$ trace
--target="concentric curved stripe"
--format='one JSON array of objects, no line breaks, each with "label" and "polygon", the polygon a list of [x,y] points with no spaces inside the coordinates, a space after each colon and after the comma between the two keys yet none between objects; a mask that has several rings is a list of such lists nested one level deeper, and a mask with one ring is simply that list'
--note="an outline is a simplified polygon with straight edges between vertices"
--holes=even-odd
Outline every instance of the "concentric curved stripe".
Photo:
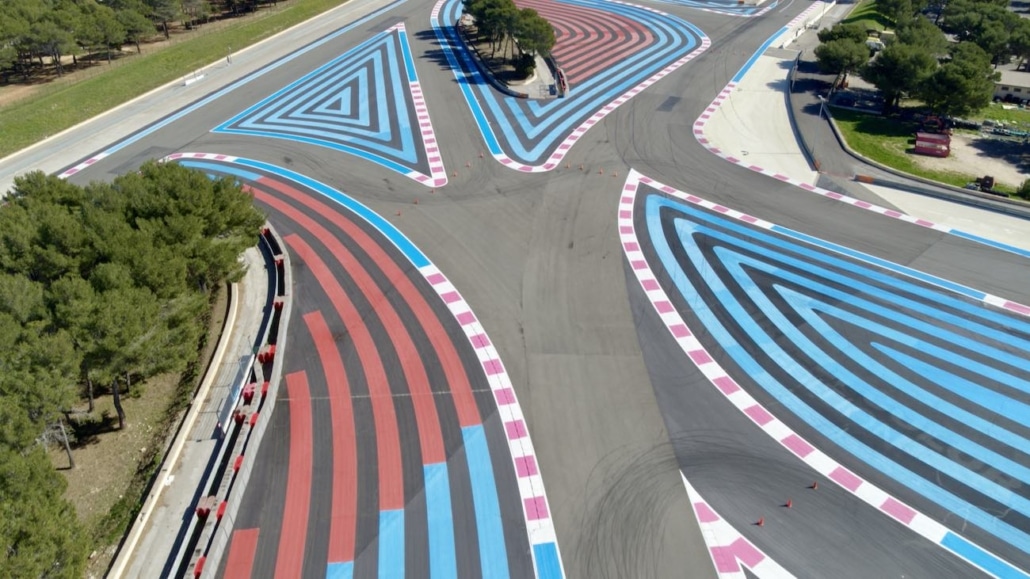
[{"label": "concentric curved stripe", "polygon": [[[632,174],[620,207],[620,231],[630,263],[660,315],[694,362],[734,404],[808,464],[909,527],[998,577],[1027,577],[1025,570],[1030,560],[1030,430],[1021,411],[1030,401],[1030,366],[1022,355],[1030,337],[1030,319],[989,305],[998,298],[758,220]],[[856,461],[854,470],[889,477],[892,488],[934,512],[954,513],[964,523],[948,530],[957,518],[946,514],[935,522],[835,463],[828,455]],[[776,419],[755,400],[779,407],[790,413]],[[825,448],[825,455],[794,432],[806,432]],[[969,538],[988,546],[993,553],[975,545]]]},{"label": "concentric curved stripe", "polygon": [[[216,174],[232,175],[249,184],[258,200],[272,211],[272,218],[302,269],[298,276],[303,294],[325,292],[329,309],[303,316],[322,363],[320,370],[307,372],[312,381],[324,374],[332,398],[349,389],[355,428],[336,424],[349,415],[341,403],[330,424],[317,424],[319,397],[315,396],[315,433],[329,427],[334,437],[355,436],[358,482],[335,481],[344,474],[335,461],[348,462],[352,452],[333,443],[332,453],[316,456],[316,463],[333,460],[332,520],[310,514],[308,542],[329,539],[329,560],[321,563],[328,577],[426,575],[432,578],[477,575],[563,577],[560,557],[536,460],[514,392],[492,344],[454,287],[403,235],[365,207],[320,183],[264,163],[225,156],[182,154],[179,161]],[[422,464],[421,473],[407,467],[414,462]],[[309,544],[306,553],[325,551]],[[399,463],[387,453],[395,447]]]},{"label": "concentric curved stripe", "polygon": [[[555,168],[572,145],[591,127],[620,105],[698,55],[711,44],[699,29],[680,19],[655,10],[626,3],[606,2],[599,0],[565,0],[553,2],[566,12],[566,18],[573,19],[577,11],[583,9],[610,14],[621,23],[630,22],[649,31],[654,41],[634,51],[628,56],[578,82],[566,97],[542,100],[522,99],[500,95],[483,76],[458,33],[456,26],[462,5],[460,0],[440,0],[433,9],[430,19],[462,91],[492,155],[508,167],[524,171],[546,171]],[[631,39],[634,33],[628,32],[624,37]],[[618,50],[617,46],[609,46],[607,50]]]},{"label": "concentric curved stripe", "polygon": [[550,54],[558,61],[572,90],[595,74],[616,65],[619,61],[630,57],[655,41],[654,35],[640,23],[621,15],[585,7],[575,7],[561,4],[553,0],[517,0],[517,7],[534,9],[555,28],[556,43]]}]

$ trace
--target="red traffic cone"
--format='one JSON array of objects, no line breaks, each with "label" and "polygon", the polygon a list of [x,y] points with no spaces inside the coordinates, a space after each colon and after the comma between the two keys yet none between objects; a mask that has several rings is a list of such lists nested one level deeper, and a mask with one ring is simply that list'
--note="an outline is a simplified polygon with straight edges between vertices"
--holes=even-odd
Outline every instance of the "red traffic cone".
[{"label": "red traffic cone", "polygon": [[791,499],[787,499],[786,503],[783,505],[784,507],[789,509],[792,508],[792,501]]},{"label": "red traffic cone", "polygon": [[764,517],[760,517],[755,524],[760,527],[764,527]]},{"label": "red traffic cone", "polygon": [[819,487],[819,485],[817,481],[816,481],[812,483],[812,484],[809,488],[813,490],[817,490]]}]

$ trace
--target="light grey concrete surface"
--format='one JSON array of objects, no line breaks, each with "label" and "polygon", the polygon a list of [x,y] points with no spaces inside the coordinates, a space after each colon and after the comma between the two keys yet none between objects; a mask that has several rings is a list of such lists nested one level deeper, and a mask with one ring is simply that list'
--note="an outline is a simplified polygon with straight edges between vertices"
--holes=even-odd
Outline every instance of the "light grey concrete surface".
[{"label": "light grey concrete surface", "polygon": [[283,56],[337,29],[343,24],[390,4],[391,0],[353,0],[337,8],[267,39],[261,43],[233,53],[231,65],[223,58],[196,72],[204,78],[186,85],[182,78],[152,91],[134,100],[0,160],[0,194],[8,191],[17,175],[36,170],[53,173],[93,154],[219,89],[275,61]]},{"label": "light grey concrete surface", "polygon": [[[799,50],[813,50],[816,33],[840,20],[854,7],[851,3],[832,7],[817,26],[803,33],[782,52],[772,48],[755,61],[754,65],[706,125],[706,136],[721,149],[756,166],[772,169],[798,180],[847,193],[860,192],[860,199],[880,199],[880,204],[901,210],[906,213],[1024,249],[1030,248],[1030,222],[1014,216],[892,188],[851,182],[846,189],[814,170],[800,143],[789,113],[790,102],[787,96],[791,66]],[[835,143],[818,142],[819,158],[834,156]],[[782,99],[786,106],[775,106]]]},{"label": "light grey concrete surface", "polygon": [[215,372],[213,383],[204,400],[195,400],[193,404],[201,404],[200,417],[189,432],[182,433],[186,440],[179,458],[175,463],[162,467],[169,470],[166,485],[154,510],[150,515],[140,540],[126,564],[126,577],[159,577],[165,575],[168,558],[177,550],[180,531],[193,514],[199,486],[210,465],[212,454],[221,435],[217,422],[217,414],[223,406],[232,386],[241,379],[241,365],[248,369],[256,337],[261,325],[268,294],[268,275],[263,257],[255,247],[244,252],[243,260],[248,270],[238,284],[239,309],[233,326],[224,330],[229,332],[226,352],[218,366],[209,368],[207,372]]},{"label": "light grey concrete surface", "polygon": [[790,118],[786,100],[790,73],[797,52],[772,49],[757,59],[752,67],[730,95],[714,113],[705,128],[707,138],[724,151],[750,164],[774,170],[805,183],[814,184],[817,180],[817,173],[798,144]]}]

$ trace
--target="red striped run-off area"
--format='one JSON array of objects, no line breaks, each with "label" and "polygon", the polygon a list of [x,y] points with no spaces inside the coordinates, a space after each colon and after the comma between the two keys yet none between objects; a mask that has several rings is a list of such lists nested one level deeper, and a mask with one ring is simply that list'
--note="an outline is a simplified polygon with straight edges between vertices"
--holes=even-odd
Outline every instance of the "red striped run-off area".
[{"label": "red striped run-off area", "polygon": [[655,42],[652,33],[640,23],[619,15],[599,10],[556,2],[552,0],[515,0],[518,8],[532,8],[549,21],[555,29],[557,41],[552,53],[564,72],[574,91],[576,83],[582,83],[594,75],[626,59]]}]

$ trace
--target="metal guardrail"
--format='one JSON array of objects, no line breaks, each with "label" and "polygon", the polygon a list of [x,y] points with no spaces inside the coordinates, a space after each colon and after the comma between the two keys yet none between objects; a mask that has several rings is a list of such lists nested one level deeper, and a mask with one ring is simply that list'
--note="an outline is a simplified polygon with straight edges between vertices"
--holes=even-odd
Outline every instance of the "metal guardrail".
[{"label": "metal guardrail", "polygon": [[[850,148],[835,121],[829,107],[822,106],[819,114],[825,116],[841,148],[852,157],[867,165],[897,176],[905,181],[896,181],[870,175],[857,174],[852,177],[859,182],[894,188],[918,194],[988,210],[1021,218],[1030,218],[1030,203],[980,192],[960,188],[912,175],[887,166],[866,157]],[[788,111],[796,134],[805,154],[816,171],[820,171],[821,165],[814,151],[808,143],[803,132],[799,130],[795,117],[792,103],[793,83],[796,78],[798,63],[802,55],[800,51],[794,62],[789,76],[788,91]]]},{"label": "metal guardrail", "polygon": [[198,489],[198,499],[187,522],[183,541],[170,562],[173,577],[192,577],[213,576],[228,540],[243,492],[246,487],[254,461],[245,459],[255,455],[274,407],[281,367],[281,357],[277,351],[285,343],[285,334],[290,305],[286,290],[291,283],[287,257],[281,253],[281,242],[271,227],[266,225],[261,236],[260,246],[266,262],[272,288],[257,342],[263,346],[256,352],[251,352],[248,362],[236,376],[220,415],[230,410],[221,422],[221,437]]},{"label": "metal guardrail", "polygon": [[110,579],[119,579],[126,572],[129,563],[164,490],[168,483],[172,471],[175,467],[189,435],[203,409],[204,402],[211,388],[229,342],[229,338],[239,310],[239,298],[237,284],[231,284],[229,288],[229,306],[223,333],[220,338],[209,366],[194,396],[189,409],[180,421],[177,433],[172,439],[160,467],[153,480],[152,485],[134,521],[121,545],[107,575]]}]

